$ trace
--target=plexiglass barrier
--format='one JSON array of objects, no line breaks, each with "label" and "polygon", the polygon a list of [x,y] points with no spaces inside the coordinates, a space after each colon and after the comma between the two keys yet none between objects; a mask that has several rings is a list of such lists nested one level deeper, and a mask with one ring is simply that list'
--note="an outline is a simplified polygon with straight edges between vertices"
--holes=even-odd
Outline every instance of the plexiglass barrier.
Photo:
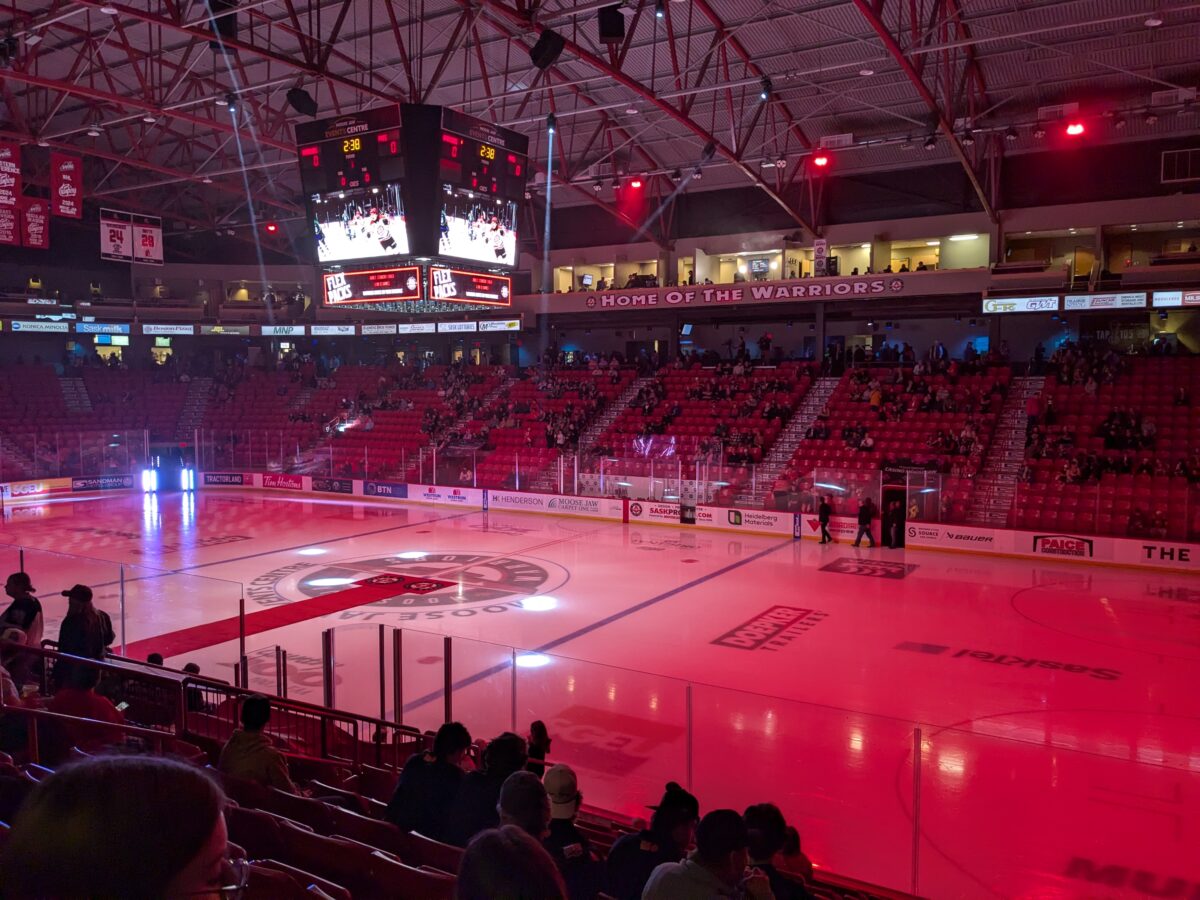
[{"label": "plexiglass barrier", "polygon": [[38,479],[134,474],[140,472],[150,457],[149,432],[143,429],[107,430],[81,431],[37,431],[25,432],[10,430],[0,437],[0,482],[20,481]]},{"label": "plexiglass barrier", "polygon": [[[428,731],[450,718],[466,723],[475,737],[489,738],[508,730],[527,736],[532,720],[545,721],[553,741],[550,759],[576,768],[588,804],[644,819],[667,781],[679,781],[699,796],[704,810],[773,801],[800,830],[806,853],[825,870],[925,896],[1066,896],[1063,878],[1089,873],[1088,860],[1121,859],[1126,865],[1193,878],[1200,876],[1200,860],[1188,850],[1200,827],[1200,809],[1182,800],[1200,790],[1197,733],[1185,722],[1159,722],[1134,741],[1097,739],[1104,729],[1071,726],[1079,712],[1065,718],[1035,711],[982,719],[968,727],[945,727],[715,686],[460,637],[373,625],[332,626],[338,705],[365,714],[401,707],[403,724]],[[1170,805],[1171,824],[1129,829],[1126,797]]]}]

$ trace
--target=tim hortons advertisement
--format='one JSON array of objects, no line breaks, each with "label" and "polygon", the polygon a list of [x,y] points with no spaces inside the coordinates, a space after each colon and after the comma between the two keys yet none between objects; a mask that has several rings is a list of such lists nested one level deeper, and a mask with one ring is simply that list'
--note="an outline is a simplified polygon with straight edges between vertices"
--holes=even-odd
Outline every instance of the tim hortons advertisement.
[{"label": "tim hortons advertisement", "polygon": [[4,486],[3,495],[12,500],[28,499],[62,493],[68,493],[72,491],[72,478],[47,478],[35,480],[12,482]]},{"label": "tim hortons advertisement", "polygon": [[261,487],[266,488],[292,490],[302,490],[305,488],[304,477],[300,475],[268,473],[264,473],[261,477]]},{"label": "tim hortons advertisement", "polygon": [[82,158],[75,156],[52,151],[50,155],[51,177],[51,211],[52,215],[79,219],[82,215],[83,179]]},{"label": "tim hortons advertisement", "polygon": [[421,485],[409,484],[407,487],[408,499],[429,503],[468,507],[484,507],[484,493],[483,489],[446,487],[431,485]]},{"label": "tim hortons advertisement", "polygon": [[618,498],[535,494],[490,490],[488,494],[488,510],[524,510],[551,514],[609,519],[620,521],[624,518],[624,501]]}]

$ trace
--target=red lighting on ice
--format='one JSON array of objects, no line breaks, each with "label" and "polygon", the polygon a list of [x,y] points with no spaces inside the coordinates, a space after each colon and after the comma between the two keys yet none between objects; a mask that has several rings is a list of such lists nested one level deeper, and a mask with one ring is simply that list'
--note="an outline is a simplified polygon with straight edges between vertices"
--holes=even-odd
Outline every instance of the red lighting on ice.
[{"label": "red lighting on ice", "polygon": [[819,154],[813,157],[813,165],[822,168],[828,166],[830,160],[828,156],[824,154]]},{"label": "red lighting on ice", "polygon": [[1084,134],[1085,128],[1083,124],[1078,122],[1074,122],[1067,125],[1066,130],[1066,134],[1069,136],[1076,137]]}]

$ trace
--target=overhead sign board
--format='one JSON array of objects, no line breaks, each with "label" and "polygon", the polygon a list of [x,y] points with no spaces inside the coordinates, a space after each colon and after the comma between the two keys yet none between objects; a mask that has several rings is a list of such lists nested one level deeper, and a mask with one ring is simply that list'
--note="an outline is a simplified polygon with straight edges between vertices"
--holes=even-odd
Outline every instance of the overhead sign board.
[{"label": "overhead sign board", "polygon": [[982,302],[982,312],[986,314],[996,314],[1050,312],[1059,311],[1059,296],[1052,295],[1031,297],[992,297],[984,298]]}]

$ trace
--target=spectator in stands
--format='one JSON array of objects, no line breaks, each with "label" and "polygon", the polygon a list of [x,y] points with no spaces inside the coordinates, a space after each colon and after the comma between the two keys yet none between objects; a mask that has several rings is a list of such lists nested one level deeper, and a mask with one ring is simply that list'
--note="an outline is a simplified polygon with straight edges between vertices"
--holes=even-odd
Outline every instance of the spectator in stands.
[{"label": "spectator in stands", "polygon": [[801,882],[785,876],[775,866],[773,860],[784,848],[788,835],[786,822],[780,810],[774,804],[764,803],[749,807],[745,812],[743,818],[747,832],[749,865],[761,871],[767,878],[775,900],[812,900],[812,896]]},{"label": "spectator in stands", "polygon": [[[57,649],[62,653],[94,659],[103,659],[109,646],[114,642],[115,636],[110,618],[106,612],[96,609],[93,603],[93,592],[88,586],[77,584],[61,594],[68,599],[68,611],[60,627]],[[54,680],[56,685],[65,684],[71,667],[68,662],[59,660],[54,668]]]},{"label": "spectator in stands", "polygon": [[723,897],[745,897],[754,900],[766,900],[773,897],[768,877],[760,871],[752,870],[747,874],[748,850],[747,830],[741,816],[733,810],[719,809],[708,813],[696,829],[696,850],[682,861],[662,864],[654,870],[642,894],[642,900],[710,900]]},{"label": "spectator in stands", "polygon": [[1190,406],[1190,395],[1186,388],[1180,385],[1175,395],[1174,405],[1178,407],[1186,407]]},{"label": "spectator in stands", "polygon": [[499,821],[497,806],[501,789],[509,775],[524,768],[527,761],[527,746],[523,737],[506,731],[489,742],[484,752],[482,770],[467,773],[460,785],[449,815],[446,840],[459,846],[465,846],[478,832],[498,826]]},{"label": "spectator in stands", "polygon": [[829,495],[823,495],[818,510],[818,518],[820,525],[821,534],[820,543],[823,544],[835,542],[828,529],[832,514],[832,508]]},{"label": "spectator in stands", "polygon": [[550,751],[552,742],[545,724],[540,720],[535,720],[530,727],[530,734],[528,740],[528,760],[527,769],[541,778],[545,773],[545,767],[544,762]]},{"label": "spectator in stands", "polygon": [[441,725],[435,737],[432,752],[416,754],[409,758],[402,771],[394,794],[388,805],[386,818],[402,829],[414,831],[438,840],[446,840],[447,818],[465,774],[463,768],[472,744],[471,737],[466,727],[456,721]]},{"label": "spectator in stands", "polygon": [[27,798],[0,858],[0,880],[6,900],[97,897],[168,898],[231,896],[246,883],[248,870],[244,862],[232,863],[228,857],[227,834],[222,810],[226,801],[219,787],[200,768],[160,757],[114,756],[88,760],[63,768],[40,783]]},{"label": "spectator in stands", "polygon": [[[105,722],[115,726],[124,725],[124,714],[108,699],[94,692],[101,678],[99,669],[86,665],[80,665],[72,668],[66,684],[55,693],[47,707],[50,711],[65,715]],[[123,742],[123,733],[120,728],[106,728],[56,721],[56,739],[50,742],[59,744],[48,753],[53,758],[62,758],[73,745],[87,752],[94,752]]]},{"label": "spectator in stands", "polygon": [[164,657],[159,653],[153,652],[147,655],[147,663],[152,666],[158,666],[160,667],[164,665]]},{"label": "spectator in stands", "polygon": [[699,808],[697,799],[675,782],[669,782],[659,804],[654,809],[649,828],[638,833],[624,835],[615,842],[606,860],[605,892],[618,900],[639,900],[652,873],[659,864],[677,862],[683,858],[693,839],[699,815]]},{"label": "spectator in stands", "polygon": [[243,699],[241,714],[242,728],[235,730],[222,749],[217,767],[222,773],[294,794],[300,793],[290,777],[287,760],[283,753],[274,747],[269,736],[262,732],[270,718],[271,709],[268,697],[255,694]]},{"label": "spectator in stands", "polygon": [[548,836],[543,840],[543,845],[555,861],[566,883],[570,900],[592,900],[600,890],[602,870],[587,838],[574,824],[582,801],[574,771],[566,765],[556,764],[546,773],[544,784],[550,801],[551,817]]},{"label": "spectator in stands", "polygon": [[874,548],[875,544],[871,530],[872,520],[875,512],[873,502],[870,497],[862,497],[857,514],[858,530],[853,546],[858,547],[864,535],[868,540],[870,548]]},{"label": "spectator in stands", "polygon": [[549,834],[550,814],[550,804],[546,790],[538,776],[526,770],[520,770],[510,775],[502,785],[497,804],[500,825],[514,825],[522,829],[541,842]]},{"label": "spectator in stands", "polygon": [[16,646],[10,642],[0,643],[0,698],[5,706],[21,705],[21,695],[7,667],[14,653],[12,648]]},{"label": "spectator in stands", "polygon": [[13,600],[0,617],[0,631],[17,628],[24,636],[23,642],[26,646],[40,647],[43,631],[43,611],[39,600],[34,595],[35,591],[29,575],[24,572],[16,572],[9,576],[6,582],[5,593]]},{"label": "spectator in stands", "polygon": [[472,839],[465,851],[457,873],[456,900],[567,900],[566,889],[554,862],[541,844],[519,827],[509,826],[485,830]]}]

